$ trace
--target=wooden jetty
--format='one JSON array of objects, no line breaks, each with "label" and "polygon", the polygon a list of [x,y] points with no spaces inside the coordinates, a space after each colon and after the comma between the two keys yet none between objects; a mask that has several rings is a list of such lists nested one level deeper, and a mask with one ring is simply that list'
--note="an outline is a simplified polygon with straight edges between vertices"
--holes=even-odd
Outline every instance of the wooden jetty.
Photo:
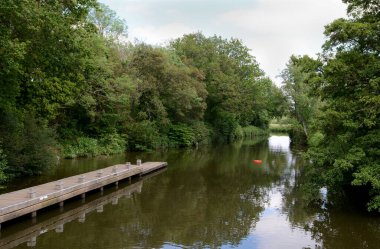
[{"label": "wooden jetty", "polygon": [[0,249],[10,249],[26,242],[28,247],[32,247],[36,245],[37,241],[37,237],[49,231],[53,230],[58,233],[64,232],[64,225],[76,220],[83,224],[86,220],[86,215],[92,212],[102,213],[104,206],[111,204],[116,206],[120,198],[130,198],[133,193],[140,193],[143,185],[143,181],[139,181],[91,201],[72,209],[63,212],[46,220],[41,221],[9,235],[0,237]]},{"label": "wooden jetty", "polygon": [[44,208],[58,203],[62,208],[64,201],[77,196],[85,197],[86,192],[97,189],[103,191],[103,187],[113,183],[118,184],[119,181],[127,179],[131,182],[131,178],[136,176],[141,177],[149,173],[163,168],[167,166],[167,162],[151,162],[141,163],[141,160],[137,160],[136,166],[128,162],[125,164],[120,164],[78,175],[69,177],[30,188],[16,191],[0,195],[0,229],[2,223],[30,213],[32,217],[36,217],[37,211]]}]

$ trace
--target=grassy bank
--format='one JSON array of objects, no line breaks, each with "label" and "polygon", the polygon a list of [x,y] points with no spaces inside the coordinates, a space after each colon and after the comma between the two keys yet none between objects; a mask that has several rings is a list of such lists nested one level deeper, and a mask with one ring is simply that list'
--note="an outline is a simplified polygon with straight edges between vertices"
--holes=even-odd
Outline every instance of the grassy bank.
[{"label": "grassy bank", "polygon": [[269,135],[269,130],[265,130],[254,126],[247,126],[242,128],[244,137],[250,137],[265,136]]},{"label": "grassy bank", "polygon": [[292,125],[290,124],[277,124],[273,123],[269,125],[269,130],[272,132],[282,132],[287,133],[292,129]]}]

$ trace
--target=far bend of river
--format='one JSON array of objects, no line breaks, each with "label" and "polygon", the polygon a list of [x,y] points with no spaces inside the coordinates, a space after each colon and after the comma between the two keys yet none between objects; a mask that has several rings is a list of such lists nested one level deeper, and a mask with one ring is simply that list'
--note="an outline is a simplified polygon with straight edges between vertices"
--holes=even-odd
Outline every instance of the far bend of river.
[{"label": "far bend of river", "polygon": [[[138,182],[120,184],[118,190],[113,186],[106,189],[102,196],[99,190],[89,194],[83,203],[80,199],[66,203],[63,211],[56,206],[38,214],[37,220],[33,223],[31,219],[21,220],[2,229],[0,240],[8,239],[15,242],[9,248],[25,248],[58,249],[113,249],[136,248],[248,248],[273,249],[320,248],[343,249],[380,248],[380,218],[367,215],[352,208],[339,208],[326,205],[320,208],[307,208],[302,201],[302,194],[295,187],[301,179],[301,170],[304,163],[298,152],[290,149],[288,136],[274,135],[261,141],[246,140],[230,144],[203,147],[191,150],[170,150],[165,152],[143,153],[128,153],[124,155],[87,159],[65,160],[49,175],[14,184],[20,188],[128,161],[135,161],[137,157],[145,161],[168,161],[167,170]],[[252,159],[263,159],[262,165],[253,164]]]}]

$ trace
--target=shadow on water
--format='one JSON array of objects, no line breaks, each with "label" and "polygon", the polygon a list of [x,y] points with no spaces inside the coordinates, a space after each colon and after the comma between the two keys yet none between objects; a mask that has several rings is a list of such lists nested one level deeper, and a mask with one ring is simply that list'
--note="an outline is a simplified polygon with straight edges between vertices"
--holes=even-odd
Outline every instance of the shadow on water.
[{"label": "shadow on water", "polygon": [[[173,150],[150,153],[131,153],[108,158],[85,159],[62,162],[55,172],[34,181],[39,182],[48,181],[115,164],[140,158],[144,161],[167,161],[169,166],[165,172],[144,180],[143,185],[120,186],[119,190],[108,190],[102,197],[94,196],[83,204],[78,201],[65,206],[65,212],[51,211],[39,217],[36,224],[26,221],[16,224],[8,230],[4,230],[0,242],[26,233],[31,235],[19,245],[14,244],[15,248],[23,248],[33,245],[37,248],[89,248],[93,249],[114,248],[229,248],[233,247],[250,248],[375,248],[380,244],[380,219],[358,213],[341,210],[333,210],[328,207],[318,208],[310,208],[303,201],[303,196],[298,187],[301,180],[304,162],[297,151],[290,149],[288,136],[275,135],[263,141],[245,140],[230,144],[201,147],[196,150]],[[85,223],[80,215],[83,209],[87,210]],[[253,159],[261,159],[263,164],[252,164]],[[131,193],[129,198],[123,198],[124,192]],[[32,239],[38,235],[36,242]],[[34,184],[33,180],[28,184]]]}]

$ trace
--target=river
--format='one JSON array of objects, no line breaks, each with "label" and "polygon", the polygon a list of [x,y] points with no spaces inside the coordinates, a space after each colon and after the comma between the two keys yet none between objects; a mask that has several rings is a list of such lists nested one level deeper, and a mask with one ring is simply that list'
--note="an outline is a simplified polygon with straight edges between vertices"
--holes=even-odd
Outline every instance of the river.
[{"label": "river", "polygon": [[[234,143],[202,147],[190,150],[173,150],[149,153],[131,153],[109,157],[72,160],[62,160],[61,164],[47,175],[15,182],[7,190],[14,190],[111,165],[140,158],[144,161],[168,161],[168,169],[133,184],[123,183],[116,190],[114,186],[106,189],[104,193],[96,192],[89,194],[85,201],[79,199],[71,201],[62,209],[55,207],[39,213],[37,220],[25,219],[10,224],[2,230],[0,240],[9,240],[8,248],[32,248],[77,249],[168,248],[258,248],[262,249],[283,248],[326,248],[337,249],[380,248],[380,219],[345,205],[323,205],[319,208],[307,207],[302,200],[302,193],[296,187],[302,177],[301,173],[304,162],[298,151],[290,149],[289,137],[284,135],[273,135],[261,141],[245,140]],[[262,164],[253,164],[254,159],[262,160]]]}]

